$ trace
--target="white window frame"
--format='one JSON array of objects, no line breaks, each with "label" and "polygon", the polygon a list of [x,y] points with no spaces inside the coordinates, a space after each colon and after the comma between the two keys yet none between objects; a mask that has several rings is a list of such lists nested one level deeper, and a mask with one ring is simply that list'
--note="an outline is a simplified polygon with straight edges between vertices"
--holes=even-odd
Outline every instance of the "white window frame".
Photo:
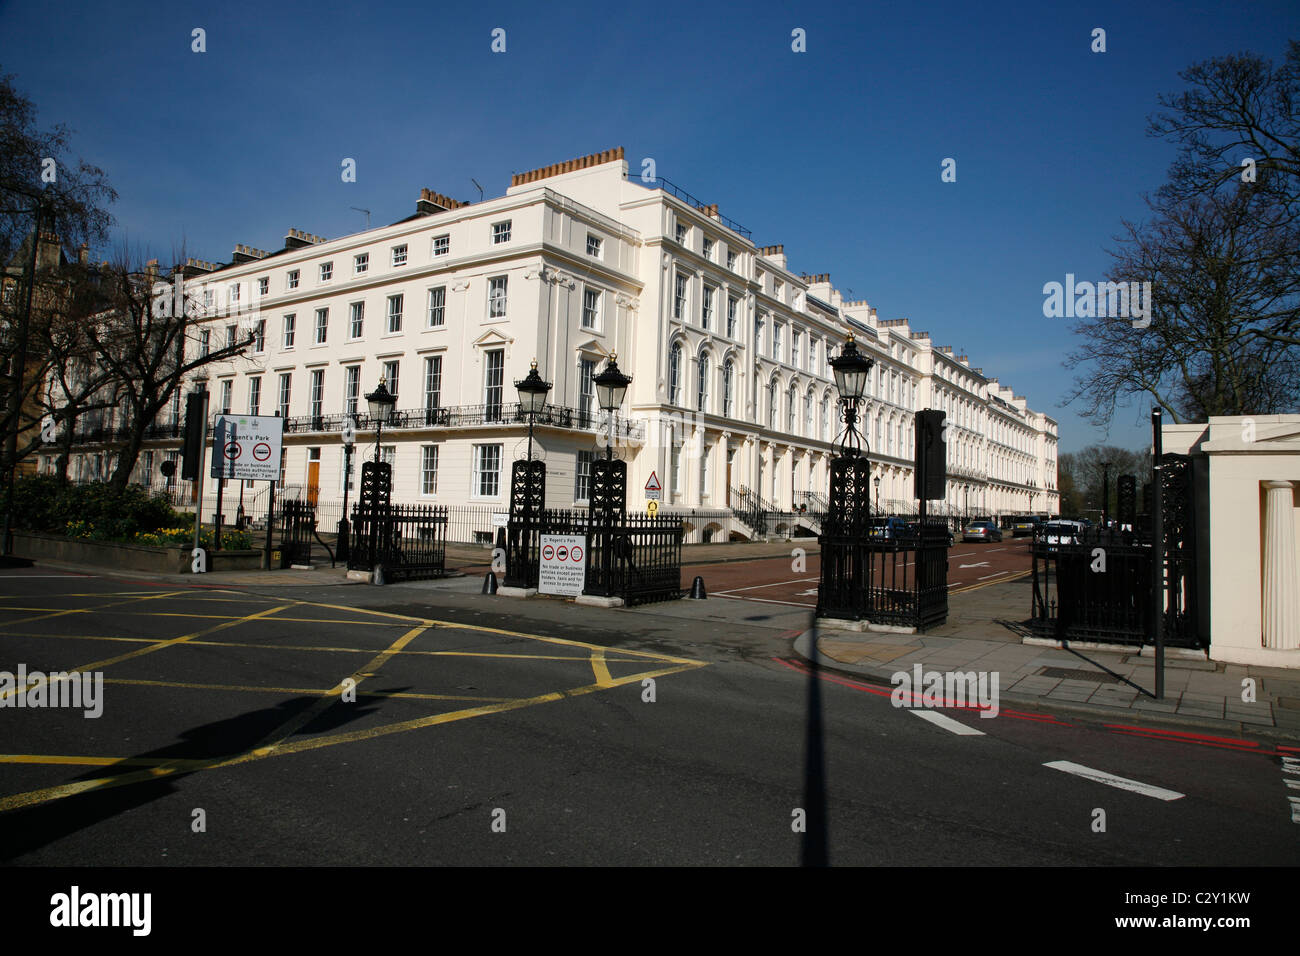
[{"label": "white window frame", "polygon": [[282,318],[282,350],[293,350],[295,346],[296,332],[296,313],[294,314],[285,314]]},{"label": "white window frame", "polygon": [[[404,307],[404,293],[399,293],[388,296],[387,301],[388,305],[387,316],[387,335],[399,334],[402,330],[402,323]],[[393,309],[396,303],[396,310]]]},{"label": "white window frame", "polygon": [[[446,297],[446,285],[441,285],[427,288],[427,303],[426,328],[432,328],[445,327]],[[440,300],[435,303],[435,298]]]},{"label": "white window frame", "polygon": [[492,223],[492,244],[494,245],[507,243],[511,241],[512,229],[512,220],[508,219]]},{"label": "white window frame", "polygon": [[[602,289],[585,288],[584,293],[581,322],[582,328],[596,330],[600,328],[601,305],[603,296]],[[594,297],[594,306],[588,307],[588,301]]]},{"label": "white window frame", "polygon": [[300,276],[300,270],[296,269],[286,271],[286,290],[293,290],[299,288]]},{"label": "white window frame", "polygon": [[397,268],[403,267],[408,264],[409,258],[409,249],[408,244],[404,243],[390,247],[390,263],[392,267]]},{"label": "white window frame", "polygon": [[431,257],[434,258],[449,255],[450,247],[450,234],[443,234],[438,236],[434,236],[431,241]]},{"label": "white window frame", "polygon": [[350,310],[349,315],[349,341],[354,341],[359,340],[364,337],[364,301],[349,303]]},{"label": "white window frame", "polygon": [[319,282],[327,282],[332,280],[332,260],[319,264]]},{"label": "white window frame", "polygon": [[[503,445],[499,443],[472,444],[472,456],[471,499],[482,500],[499,500],[501,496],[501,474]],[[484,479],[489,474],[495,474],[495,492],[483,492]],[[495,471],[490,471],[484,468],[493,456],[487,453],[495,450]]]},{"label": "white window frame", "polygon": [[421,462],[421,498],[437,498],[437,483],[440,446],[436,444],[422,445]]},{"label": "white window frame", "polygon": [[508,275],[490,276],[488,282],[488,320],[498,320],[507,318],[508,308]]},{"label": "white window frame", "polygon": [[369,264],[369,252],[354,255],[354,275],[360,275],[368,272]]},{"label": "white window frame", "polygon": [[603,242],[602,238],[592,233],[588,233],[586,243],[586,255],[599,259],[602,258]]},{"label": "white window frame", "polygon": [[314,344],[321,345],[327,344],[328,331],[329,311],[328,307],[315,309],[315,319]]}]

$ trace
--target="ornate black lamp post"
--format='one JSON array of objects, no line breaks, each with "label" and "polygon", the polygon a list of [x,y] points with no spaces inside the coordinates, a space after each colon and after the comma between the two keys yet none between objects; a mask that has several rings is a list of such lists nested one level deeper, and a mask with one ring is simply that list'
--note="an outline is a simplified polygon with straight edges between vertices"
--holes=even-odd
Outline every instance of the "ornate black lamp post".
[{"label": "ornate black lamp post", "polygon": [[376,448],[374,461],[377,465],[380,461],[382,425],[389,421],[397,399],[396,395],[389,393],[386,387],[386,381],[382,376],[376,390],[365,395],[369,408],[370,417],[376,424]]},{"label": "ornate black lamp post", "polygon": [[349,555],[349,545],[350,527],[348,519],[348,508],[351,479],[351,462],[355,439],[355,423],[350,416],[344,426],[342,437],[345,458],[344,467],[344,492],[343,513],[337,529],[337,559],[341,562],[347,562]]},{"label": "ornate black lamp post", "polygon": [[542,380],[537,370],[537,363],[535,359],[531,362],[530,373],[522,380],[514,382],[518,392],[521,411],[527,414],[529,422],[528,443],[528,461],[532,460],[533,431],[535,415],[544,409],[547,396],[553,384]]},{"label": "ornate black lamp post", "polygon": [[874,479],[876,509],[875,507],[876,515],[880,513],[879,497],[881,480],[881,476],[878,474]]},{"label": "ornate black lamp post", "polygon": [[534,417],[544,409],[552,383],[542,380],[533,359],[528,376],[514,383],[519,396],[520,411],[528,414],[528,456],[526,460],[516,460],[512,465],[510,511],[504,542],[502,533],[498,532],[496,547],[506,546],[506,584],[513,587],[534,588],[538,586],[538,569],[537,554],[540,544],[539,536],[541,512],[545,506],[545,462],[532,460]]},{"label": "ornate black lamp post", "polygon": [[620,588],[614,577],[615,561],[624,569],[630,556],[626,547],[628,541],[625,535],[620,535],[615,521],[624,513],[626,498],[626,462],[613,459],[612,443],[618,409],[622,403],[631,379],[618,369],[616,353],[611,353],[607,366],[593,381],[599,405],[608,415],[606,458],[592,462],[591,515],[596,526],[591,544],[592,554],[600,554],[599,589],[607,596],[613,596]]},{"label": "ornate black lamp post", "polygon": [[862,441],[857,431],[858,407],[861,402],[867,386],[869,373],[875,362],[858,351],[851,333],[838,356],[830,361],[846,426],[841,448],[841,455],[852,458],[858,456],[862,449]]},{"label": "ornate black lamp post", "polygon": [[[857,431],[858,407],[863,398],[874,361],[858,351],[853,336],[849,335],[838,356],[830,361],[838,392],[845,428],[838,455],[832,459],[828,513],[819,540],[823,551],[816,617],[860,618],[864,610],[867,559],[866,546],[867,525],[870,512],[870,461],[863,453],[864,440]],[[879,480],[877,476],[876,482],[878,510]]]},{"label": "ornate black lamp post", "polygon": [[616,412],[621,405],[631,378],[623,374],[616,364],[617,354],[612,352],[605,369],[593,379],[600,407],[609,414],[609,429],[607,433],[607,460],[612,460],[612,439],[616,424]]},{"label": "ornate black lamp post", "polygon": [[362,516],[358,525],[358,534],[366,543],[369,567],[376,575],[376,581],[380,578],[379,564],[387,562],[392,549],[393,526],[390,507],[392,478],[390,465],[381,461],[382,425],[390,419],[397,397],[386,389],[385,379],[381,377],[377,390],[365,395],[370,415],[376,426],[376,447],[374,461],[363,463],[360,496],[360,510]]}]

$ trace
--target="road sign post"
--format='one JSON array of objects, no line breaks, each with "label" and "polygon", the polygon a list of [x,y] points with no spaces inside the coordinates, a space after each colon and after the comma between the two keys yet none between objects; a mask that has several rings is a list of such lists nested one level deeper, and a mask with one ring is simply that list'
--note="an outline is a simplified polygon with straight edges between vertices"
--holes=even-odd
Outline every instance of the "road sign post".
[{"label": "road sign post", "polygon": [[587,539],[585,535],[544,535],[540,535],[539,593],[567,596],[576,596],[583,593],[585,582]]}]

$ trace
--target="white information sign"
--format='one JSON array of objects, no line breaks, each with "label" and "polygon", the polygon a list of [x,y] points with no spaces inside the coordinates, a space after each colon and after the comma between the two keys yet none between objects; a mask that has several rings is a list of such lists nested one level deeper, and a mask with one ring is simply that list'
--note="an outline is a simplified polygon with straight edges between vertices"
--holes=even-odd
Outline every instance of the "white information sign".
[{"label": "white information sign", "polygon": [[213,450],[211,476],[217,478],[275,481],[279,479],[284,418],[276,416],[254,416],[220,415],[216,420],[213,436]]},{"label": "white information sign", "polygon": [[492,518],[494,527],[504,528],[509,526],[509,513],[493,513]]},{"label": "white information sign", "polygon": [[661,494],[662,488],[656,473],[653,470],[651,475],[647,481],[645,487],[645,497],[647,501],[656,501],[661,499]]},{"label": "white information sign", "polygon": [[584,535],[540,535],[540,548],[539,592],[546,594],[576,596],[581,594],[585,583],[587,540]]}]

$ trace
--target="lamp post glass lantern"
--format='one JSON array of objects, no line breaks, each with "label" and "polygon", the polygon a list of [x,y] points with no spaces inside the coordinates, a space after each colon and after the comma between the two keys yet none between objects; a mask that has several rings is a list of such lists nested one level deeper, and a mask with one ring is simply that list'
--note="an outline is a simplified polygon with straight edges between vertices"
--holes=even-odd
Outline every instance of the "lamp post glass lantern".
[{"label": "lamp post glass lantern", "polygon": [[621,405],[632,378],[621,373],[617,365],[617,353],[611,353],[606,367],[593,381],[600,407],[609,414],[607,438],[607,459],[612,460],[612,441],[617,410]]},{"label": "lamp post glass lantern", "polygon": [[386,387],[386,380],[382,377],[375,391],[365,395],[371,419],[376,422],[376,440],[375,463],[380,463],[382,425],[390,420],[391,415],[396,403],[396,396],[388,391]]},{"label": "lamp post glass lantern", "polygon": [[552,387],[552,383],[543,381],[538,372],[535,358],[531,363],[530,371],[524,379],[514,382],[518,392],[521,411],[527,413],[529,422],[528,443],[528,461],[532,461],[533,431],[535,415],[544,409],[547,396]]},{"label": "lamp post glass lantern", "polygon": [[841,455],[855,457],[861,453],[863,442],[857,431],[858,407],[866,390],[869,374],[875,362],[858,351],[853,335],[850,334],[837,357],[830,361],[839,396],[840,403],[843,407],[843,419],[846,425],[844,438],[841,444]]}]

